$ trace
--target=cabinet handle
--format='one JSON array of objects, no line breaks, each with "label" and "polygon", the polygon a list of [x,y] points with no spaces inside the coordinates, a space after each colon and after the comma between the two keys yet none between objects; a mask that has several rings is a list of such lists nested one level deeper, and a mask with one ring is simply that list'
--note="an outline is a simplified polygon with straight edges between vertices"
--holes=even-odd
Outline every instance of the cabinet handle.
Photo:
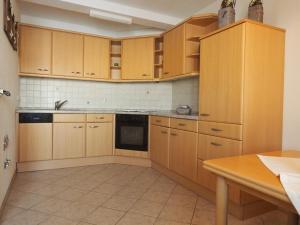
[{"label": "cabinet handle", "polygon": [[81,72],[76,72],[76,74],[81,74]]},{"label": "cabinet handle", "polygon": [[70,73],[75,74],[75,72],[72,72]]},{"label": "cabinet handle", "polygon": [[169,72],[164,72],[164,74],[169,74]]},{"label": "cabinet handle", "polygon": [[95,73],[91,73],[90,75],[95,75]]},{"label": "cabinet handle", "polygon": [[222,145],[223,144],[214,143],[216,142],[211,142],[211,145],[218,147],[221,147]]},{"label": "cabinet handle", "polygon": [[223,130],[215,128],[211,128],[211,131],[220,132],[224,131]]},{"label": "cabinet handle", "polygon": [[83,126],[75,126],[72,128],[78,129],[76,128],[80,129],[84,127]]},{"label": "cabinet handle", "polygon": [[209,115],[211,114],[202,113],[204,114],[200,114],[200,116],[207,117],[211,116]]},{"label": "cabinet handle", "polygon": [[172,136],[177,136],[177,134],[175,133],[171,133]]},{"label": "cabinet handle", "polygon": [[39,71],[43,71],[43,69],[41,68],[36,69]]},{"label": "cabinet handle", "polygon": [[142,76],[147,77],[145,76],[150,76],[146,74],[142,74]]},{"label": "cabinet handle", "polygon": [[177,125],[182,126],[186,126],[186,124],[180,123]]},{"label": "cabinet handle", "polygon": [[96,119],[104,119],[104,117],[96,117]]},{"label": "cabinet handle", "polygon": [[48,69],[43,69],[43,71],[48,71]]},{"label": "cabinet handle", "polygon": [[89,126],[89,128],[99,128],[99,126]]},{"label": "cabinet handle", "polygon": [[167,132],[165,131],[161,131],[162,134],[167,134]]}]

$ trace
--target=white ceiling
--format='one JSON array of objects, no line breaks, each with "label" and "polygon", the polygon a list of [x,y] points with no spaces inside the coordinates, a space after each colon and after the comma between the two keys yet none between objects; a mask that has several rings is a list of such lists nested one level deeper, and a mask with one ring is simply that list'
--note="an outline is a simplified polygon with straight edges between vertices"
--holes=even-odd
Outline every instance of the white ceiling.
[{"label": "white ceiling", "polygon": [[216,1],[217,0],[23,0],[23,1],[46,6],[77,12],[85,14],[89,14],[91,9],[102,11],[114,14],[131,17],[133,19],[133,23],[135,24],[162,29],[167,29],[177,24],[183,20],[199,11],[204,7]]}]

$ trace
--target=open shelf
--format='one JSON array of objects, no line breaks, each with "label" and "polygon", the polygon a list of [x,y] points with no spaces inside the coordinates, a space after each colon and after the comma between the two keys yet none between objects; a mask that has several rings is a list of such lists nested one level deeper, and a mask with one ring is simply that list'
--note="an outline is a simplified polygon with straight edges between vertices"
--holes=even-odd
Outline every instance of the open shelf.
[{"label": "open shelf", "polygon": [[162,67],[164,65],[161,63],[157,64],[154,64],[155,67]]},{"label": "open shelf", "polygon": [[111,66],[110,68],[116,70],[120,70],[122,68],[120,67]]},{"label": "open shelf", "polygon": [[187,55],[187,57],[200,57],[200,53],[192,53],[194,54]]},{"label": "open shelf", "polygon": [[187,41],[200,42],[200,36],[193,36],[188,38],[187,37]]},{"label": "open shelf", "polygon": [[121,57],[121,53],[110,53],[111,57]]}]

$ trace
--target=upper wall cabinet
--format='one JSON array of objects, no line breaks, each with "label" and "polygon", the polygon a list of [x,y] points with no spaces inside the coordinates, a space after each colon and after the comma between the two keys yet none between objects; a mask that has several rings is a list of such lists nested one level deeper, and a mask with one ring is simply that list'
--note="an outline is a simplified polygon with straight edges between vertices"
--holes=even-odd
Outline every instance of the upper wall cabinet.
[{"label": "upper wall cabinet", "polygon": [[207,14],[209,15],[195,16],[190,18],[180,25],[171,30],[167,32],[163,36],[164,41],[163,62],[163,73],[162,78],[168,78],[182,75],[197,74],[199,73],[200,42],[199,40],[201,36],[206,34],[217,29],[217,19],[216,15],[212,14]]},{"label": "upper wall cabinet", "polygon": [[19,53],[20,59],[19,64],[20,62],[20,73],[27,73],[34,74],[49,75],[51,72],[51,54],[52,48],[51,50],[52,31],[45,29],[41,29],[28,26],[20,26],[20,49]]},{"label": "upper wall cabinet", "polygon": [[84,50],[83,45],[83,35],[71,33],[54,31],[53,34],[53,53],[52,57],[53,69],[53,75],[59,76],[63,76],[82,77],[83,75],[83,54]]},{"label": "upper wall cabinet", "polygon": [[154,75],[154,38],[150,37],[151,38],[141,38],[127,39],[122,41],[122,79],[129,80],[142,80],[153,79]]},{"label": "upper wall cabinet", "polygon": [[84,36],[84,77],[98,79],[109,79],[110,69],[110,63],[109,59],[110,49],[110,40],[108,39],[89,36]]}]

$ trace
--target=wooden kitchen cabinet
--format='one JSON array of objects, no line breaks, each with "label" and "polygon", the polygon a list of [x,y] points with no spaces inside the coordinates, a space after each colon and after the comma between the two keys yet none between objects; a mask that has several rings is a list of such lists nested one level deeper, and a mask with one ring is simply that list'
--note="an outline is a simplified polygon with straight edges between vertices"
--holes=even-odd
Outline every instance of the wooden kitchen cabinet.
[{"label": "wooden kitchen cabinet", "polygon": [[83,77],[83,65],[84,47],[83,35],[79,34],[65,32],[53,31],[53,50],[52,59],[53,71],[53,75],[60,76]]},{"label": "wooden kitchen cabinet", "polygon": [[19,59],[19,63],[20,73],[38,74],[45,75],[49,75],[51,72],[51,61],[52,43],[51,45],[52,39],[52,31],[50,30],[37,28],[29,26],[20,26],[20,40]]},{"label": "wooden kitchen cabinet", "polygon": [[19,124],[19,162],[37,161],[42,160],[52,160],[52,123],[42,123],[38,124],[32,123],[25,123],[23,124]]},{"label": "wooden kitchen cabinet", "polygon": [[59,159],[78,158],[85,157],[85,123],[54,123],[53,126],[53,159]]},{"label": "wooden kitchen cabinet", "polygon": [[99,79],[109,79],[110,73],[110,40],[108,39],[96,37],[88,36],[84,36],[84,77],[88,78]]},{"label": "wooden kitchen cabinet", "polygon": [[113,154],[113,125],[110,121],[105,123],[89,123],[87,124],[86,137],[86,156],[88,157],[101,156],[108,156]]},{"label": "wooden kitchen cabinet", "polygon": [[126,39],[122,41],[122,79],[129,80],[149,80],[153,79],[154,75],[154,40],[153,36],[148,38],[140,38]]},{"label": "wooden kitchen cabinet", "polygon": [[243,64],[244,58],[245,26],[238,26],[224,32],[221,32],[201,42],[201,55],[206,56],[201,58],[201,65],[200,100],[200,114],[201,120],[238,124],[242,124],[243,120],[242,114],[243,84],[243,76],[242,76],[244,68]]},{"label": "wooden kitchen cabinet", "polygon": [[165,167],[165,168],[169,168],[169,142],[170,128],[155,125],[151,125],[150,130],[150,152],[151,160]]},{"label": "wooden kitchen cabinet", "polygon": [[196,181],[197,171],[197,133],[175,129],[171,129],[170,134],[170,162],[169,160],[170,169],[179,174],[187,178]]},{"label": "wooden kitchen cabinet", "polygon": [[163,36],[164,40],[164,54],[163,73],[162,77],[165,78],[183,74],[184,72],[184,39],[185,26],[181,25],[168,32]]}]

